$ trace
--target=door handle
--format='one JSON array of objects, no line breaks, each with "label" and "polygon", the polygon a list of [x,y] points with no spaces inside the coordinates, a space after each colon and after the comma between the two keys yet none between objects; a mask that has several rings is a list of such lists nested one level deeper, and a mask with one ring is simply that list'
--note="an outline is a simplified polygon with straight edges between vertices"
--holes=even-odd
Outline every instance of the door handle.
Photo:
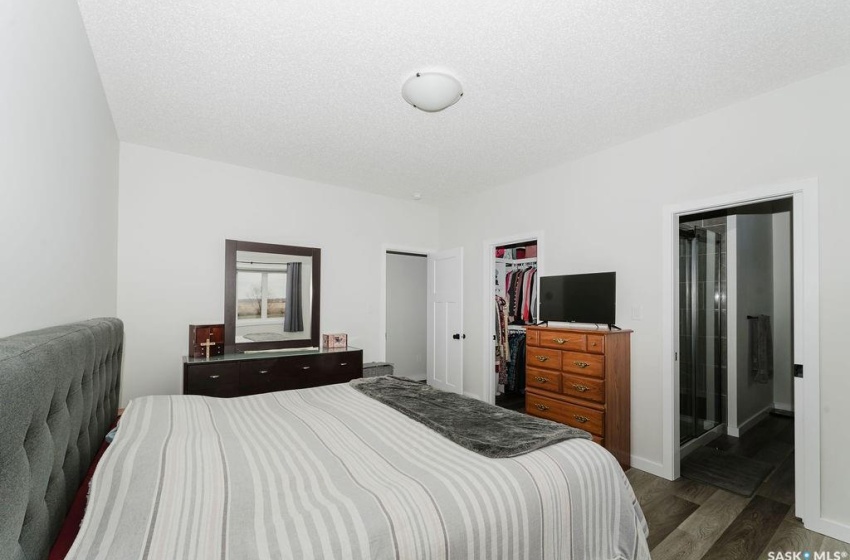
[{"label": "door handle", "polygon": [[456,340],[460,340],[461,338],[465,339],[466,337],[466,335],[464,334],[462,335],[458,333],[456,333],[452,335],[452,338]]}]

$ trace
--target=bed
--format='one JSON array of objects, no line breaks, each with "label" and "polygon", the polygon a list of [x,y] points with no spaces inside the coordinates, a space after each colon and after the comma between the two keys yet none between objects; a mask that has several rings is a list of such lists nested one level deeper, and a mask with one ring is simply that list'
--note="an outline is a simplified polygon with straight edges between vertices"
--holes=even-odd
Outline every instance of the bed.
[{"label": "bed", "polygon": [[4,560],[39,560],[46,558],[81,483],[107,432],[114,421],[118,406],[123,339],[123,325],[119,319],[105,318],[59,326],[0,339],[0,557]]},{"label": "bed", "polygon": [[511,459],[490,459],[464,449],[421,424],[344,384],[228,399],[193,396],[152,396],[133,399],[124,414],[115,440],[104,455],[93,477],[87,511],[68,559],[111,559],[371,558],[380,559],[445,558],[649,559],[646,522],[623,472],[608,451],[585,439],[572,439]]}]

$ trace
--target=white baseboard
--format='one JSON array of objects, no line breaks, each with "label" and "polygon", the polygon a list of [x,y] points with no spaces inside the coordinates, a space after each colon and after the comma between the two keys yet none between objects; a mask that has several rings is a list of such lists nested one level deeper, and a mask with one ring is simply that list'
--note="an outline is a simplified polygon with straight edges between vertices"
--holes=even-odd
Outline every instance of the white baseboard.
[{"label": "white baseboard", "polygon": [[477,400],[484,400],[477,394],[473,393],[464,391],[463,394],[465,396],[476,399]]},{"label": "white baseboard", "polygon": [[744,421],[740,423],[738,427],[728,426],[727,431],[728,435],[735,437],[740,437],[770,413],[770,412],[774,407],[772,402],[763,409]]},{"label": "white baseboard", "polygon": [[631,454],[631,467],[666,479],[667,477],[664,473],[663,464],[637,456]]},{"label": "white baseboard", "polygon": [[773,408],[777,410],[787,411],[789,412],[793,412],[793,405],[789,403],[785,403],[775,402],[773,404]]},{"label": "white baseboard", "polygon": [[850,526],[832,520],[820,518],[813,521],[803,522],[806,529],[819,533],[846,543],[850,543]]}]

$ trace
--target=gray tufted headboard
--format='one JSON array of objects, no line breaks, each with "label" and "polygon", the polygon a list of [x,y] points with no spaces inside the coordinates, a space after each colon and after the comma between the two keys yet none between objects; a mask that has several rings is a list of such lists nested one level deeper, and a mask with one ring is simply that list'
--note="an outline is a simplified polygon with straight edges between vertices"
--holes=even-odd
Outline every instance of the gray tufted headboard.
[{"label": "gray tufted headboard", "polygon": [[77,490],[116,415],[118,405],[124,324],[116,318],[103,318],[35,331],[0,339],[0,557],[4,560],[41,560],[47,557]]}]

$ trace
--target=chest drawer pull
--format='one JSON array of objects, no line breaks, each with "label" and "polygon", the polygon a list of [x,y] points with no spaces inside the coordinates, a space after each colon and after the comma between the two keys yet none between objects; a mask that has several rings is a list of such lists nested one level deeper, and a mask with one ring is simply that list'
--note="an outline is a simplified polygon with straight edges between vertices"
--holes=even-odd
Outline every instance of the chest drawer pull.
[{"label": "chest drawer pull", "polygon": [[570,341],[570,339],[556,338],[554,338],[553,341],[554,342],[558,344],[565,344],[565,343]]},{"label": "chest drawer pull", "polygon": [[549,409],[550,408],[542,404],[536,404],[535,406],[537,409],[541,411],[545,411]]},{"label": "chest drawer pull", "polygon": [[310,368],[310,366],[304,366],[303,365],[302,370],[309,370]]},{"label": "chest drawer pull", "polygon": [[268,374],[269,372],[269,370],[260,370],[259,369],[258,374]]},{"label": "chest drawer pull", "polygon": [[581,368],[585,368],[589,367],[589,364],[587,362],[579,361],[574,361],[573,363],[577,366]]},{"label": "chest drawer pull", "polygon": [[577,421],[581,423],[585,423],[588,422],[589,419],[587,417],[578,415],[574,415],[574,417]]},{"label": "chest drawer pull", "polygon": [[544,362],[548,360],[549,358],[546,356],[539,356],[539,355],[535,358],[540,362]]},{"label": "chest drawer pull", "polygon": [[544,377],[537,376],[533,378],[538,382],[543,383],[548,382],[548,379]]},{"label": "chest drawer pull", "polygon": [[220,375],[216,374],[217,375],[210,375],[209,378],[214,380],[220,378]]},{"label": "chest drawer pull", "polygon": [[347,364],[347,362],[344,362],[340,363],[341,368],[342,366],[346,366]]},{"label": "chest drawer pull", "polygon": [[578,391],[581,392],[585,392],[589,390],[589,388],[583,385],[576,384],[572,384],[573,388]]}]

